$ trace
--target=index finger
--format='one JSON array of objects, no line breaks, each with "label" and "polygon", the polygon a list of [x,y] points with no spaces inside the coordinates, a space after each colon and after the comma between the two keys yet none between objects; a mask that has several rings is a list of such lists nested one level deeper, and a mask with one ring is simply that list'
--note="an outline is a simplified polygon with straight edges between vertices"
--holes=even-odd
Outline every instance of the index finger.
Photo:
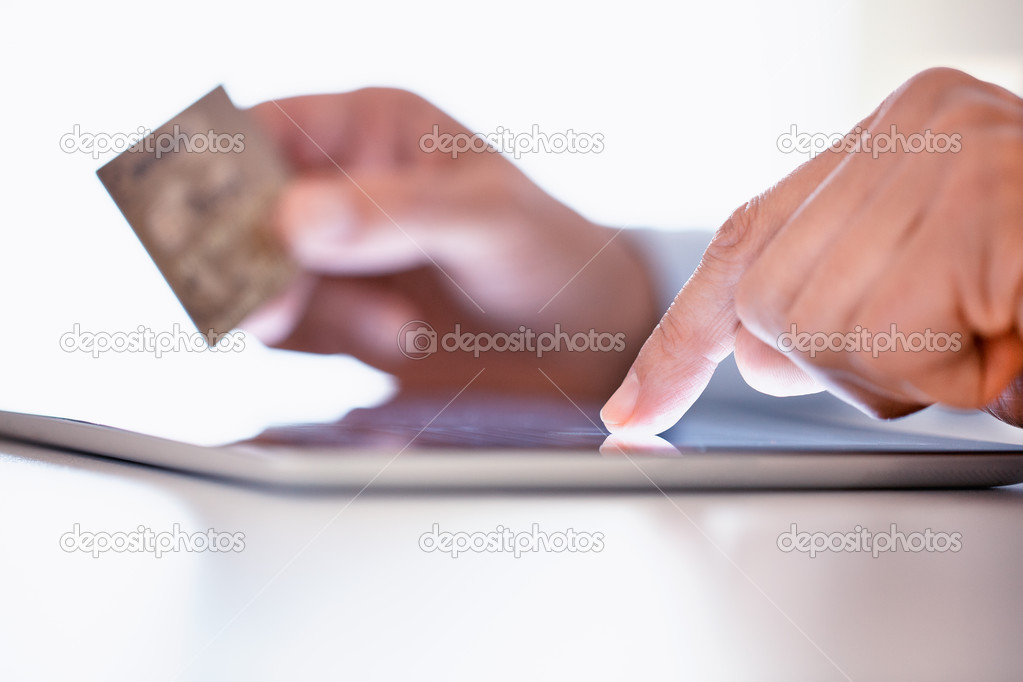
[{"label": "index finger", "polygon": [[[462,157],[463,166],[466,158],[497,156],[486,154],[466,154],[464,144],[473,137],[464,126],[420,96],[408,91],[391,88],[365,88],[349,92],[300,96],[262,102],[249,110],[297,170],[333,169],[339,165],[349,170],[389,168],[415,161],[442,165]],[[449,153],[456,142],[461,145],[454,151],[463,153]]]},{"label": "index finger", "polygon": [[804,164],[776,185],[735,211],[716,233],[694,274],[681,290],[644,345],[622,384],[600,412],[605,425],[611,432],[636,431],[659,434],[676,423],[702,393],[719,363],[732,352],[739,323],[735,307],[735,289],[744,272],[776,234],[847,156],[844,152],[829,149]]}]

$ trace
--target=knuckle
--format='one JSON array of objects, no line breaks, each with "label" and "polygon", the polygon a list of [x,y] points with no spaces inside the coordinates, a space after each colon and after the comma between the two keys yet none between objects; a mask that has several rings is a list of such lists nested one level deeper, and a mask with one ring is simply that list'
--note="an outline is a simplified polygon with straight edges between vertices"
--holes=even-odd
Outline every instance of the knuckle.
[{"label": "knuckle", "polygon": [[355,91],[353,94],[357,96],[369,99],[387,101],[391,103],[403,103],[410,104],[424,101],[421,97],[410,91],[398,88],[388,87],[366,87]]},{"label": "knuckle", "polygon": [[977,125],[988,125],[1000,122],[1018,123],[1020,119],[1020,99],[996,85],[976,79],[968,74],[951,68],[939,67],[924,71],[911,78],[891,96],[892,100],[917,109],[933,112],[928,122],[932,128],[950,132]]},{"label": "knuckle", "polygon": [[925,70],[913,76],[897,91],[902,95],[916,99],[921,98],[928,100],[938,97],[950,90],[978,83],[976,79],[961,71],[946,67],[933,67]]},{"label": "knuckle", "polygon": [[910,78],[909,82],[917,85],[940,89],[951,85],[975,82],[974,78],[965,72],[949,67],[933,67],[924,70]]},{"label": "knuckle", "polygon": [[758,196],[744,204],[733,212],[728,219],[719,229],[712,240],[708,250],[722,251],[727,252],[743,245],[748,242],[761,212],[762,199]]},{"label": "knuckle", "polygon": [[962,98],[963,91],[973,91],[982,83],[965,73],[954,69],[943,67],[936,67],[921,72],[913,76],[888,96],[882,106],[882,110],[918,110],[934,112],[941,112]]},{"label": "knuckle", "polygon": [[373,86],[359,89],[350,93],[351,101],[357,104],[356,109],[361,111],[367,125],[371,122],[400,128],[400,121],[416,119],[424,117],[436,117],[438,110],[427,100],[414,92],[398,88]]},{"label": "knuckle", "polygon": [[[762,210],[762,195],[747,202],[733,213],[717,231],[704,253],[697,270],[717,277],[723,273],[734,273],[736,266],[742,266],[748,258],[750,246]],[[732,276],[737,278],[742,270]]]}]

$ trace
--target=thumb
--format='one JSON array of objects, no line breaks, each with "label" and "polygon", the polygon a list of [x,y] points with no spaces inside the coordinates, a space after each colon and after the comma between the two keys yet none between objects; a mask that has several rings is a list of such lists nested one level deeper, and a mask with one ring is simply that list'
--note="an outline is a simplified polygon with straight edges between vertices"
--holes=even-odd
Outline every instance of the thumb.
[{"label": "thumb", "polygon": [[703,392],[719,363],[733,351],[739,324],[734,302],[736,286],[748,266],[754,262],[767,244],[802,204],[839,164],[844,157],[842,153],[829,150],[801,166],[784,180],[740,208],[720,227],[704,254],[696,271],[680,292],[642,348],[623,382],[602,409],[601,418],[611,433],[626,432],[661,433],[675,424]]}]

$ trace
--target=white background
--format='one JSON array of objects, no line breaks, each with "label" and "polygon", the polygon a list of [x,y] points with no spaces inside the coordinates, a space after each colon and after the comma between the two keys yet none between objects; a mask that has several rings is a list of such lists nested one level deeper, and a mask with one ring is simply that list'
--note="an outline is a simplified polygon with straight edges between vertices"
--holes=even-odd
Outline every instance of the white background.
[{"label": "white background", "polygon": [[[91,459],[22,460],[5,454],[0,489],[0,667],[9,679],[72,679],[156,679],[186,669],[186,679],[268,679],[343,668],[355,680],[418,662],[466,679],[549,675],[553,678],[758,677],[800,661],[806,679],[839,678],[826,653],[855,673],[886,665],[910,678],[989,678],[1014,655],[1019,623],[1019,506],[1012,495],[862,493],[835,495],[561,498],[363,498],[340,519],[337,499],[290,498]],[[1018,2],[749,2],[655,3],[622,3],[236,3],[14,4],[0,28],[3,217],[0,229],[0,409],[51,413],[172,434],[180,424],[206,440],[242,436],[270,420],[330,418],[386,392],[387,380],[349,360],[249,349],[242,354],[165,356],[64,354],[57,342],[76,323],[91,331],[168,330],[188,319],[93,173],[109,159],[60,152],[59,139],[74,128],[110,134],[157,126],[221,82],[239,105],[296,94],[388,85],[415,89],[479,132],[505,128],[602,132],[607,150],[597,156],[533,155],[520,162],[543,187],[595,220],[613,224],[712,228],[738,204],[772,184],[802,160],[776,150],[776,139],[793,124],[806,131],[844,132],[913,72],[938,64],[957,66],[1023,93],[1023,5]],[[547,529],[600,528],[613,540],[598,564],[555,555],[514,563],[487,555],[442,563],[416,549],[416,538],[435,520],[448,530],[489,530],[500,522],[523,530],[539,519]],[[969,542],[960,556],[826,557],[800,563],[775,550],[775,538],[793,522],[812,529],[922,527],[962,531]],[[251,546],[238,557],[186,554],[170,557],[65,555],[56,543],[75,521],[88,530],[127,530],[133,527],[245,530]]]},{"label": "white background", "polygon": [[221,82],[240,106],[276,97],[380,85],[410,88],[434,101],[476,131],[527,130],[601,132],[607,148],[599,155],[526,155],[520,163],[545,189],[594,220],[617,225],[712,228],[739,203],[769,186],[804,159],[778,152],[775,140],[793,124],[806,131],[844,132],[909,75],[930,65],[951,64],[1023,93],[1023,5],[1011,2],[931,3],[749,1],[714,3],[519,3],[500,5],[448,2],[220,4],[201,2],[51,6],[23,3],[8,11],[0,47],[4,72],[4,217],[0,241],[0,409],[44,412],[170,433],[178,423],[201,427],[199,437],[213,439],[242,435],[269,420],[331,418],[357,403],[377,400],[389,389],[386,379],[344,358],[318,358],[266,351],[251,341],[247,352],[225,356],[186,354],[162,358],[109,354],[99,358],[61,352],[58,341],[76,323],[90,331],[168,330],[189,321],[93,173],[110,158],[62,153],[58,140],[78,124],[83,131],[115,133],[157,126]]}]

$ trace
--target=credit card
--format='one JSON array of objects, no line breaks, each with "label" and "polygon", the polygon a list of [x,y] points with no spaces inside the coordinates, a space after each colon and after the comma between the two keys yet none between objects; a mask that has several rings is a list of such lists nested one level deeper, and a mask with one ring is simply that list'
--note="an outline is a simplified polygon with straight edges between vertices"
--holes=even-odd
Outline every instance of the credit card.
[{"label": "credit card", "polygon": [[248,112],[236,108],[222,87],[218,87],[98,170],[98,176],[196,326],[211,344],[285,287],[298,271],[270,225],[274,204],[291,171]]}]

